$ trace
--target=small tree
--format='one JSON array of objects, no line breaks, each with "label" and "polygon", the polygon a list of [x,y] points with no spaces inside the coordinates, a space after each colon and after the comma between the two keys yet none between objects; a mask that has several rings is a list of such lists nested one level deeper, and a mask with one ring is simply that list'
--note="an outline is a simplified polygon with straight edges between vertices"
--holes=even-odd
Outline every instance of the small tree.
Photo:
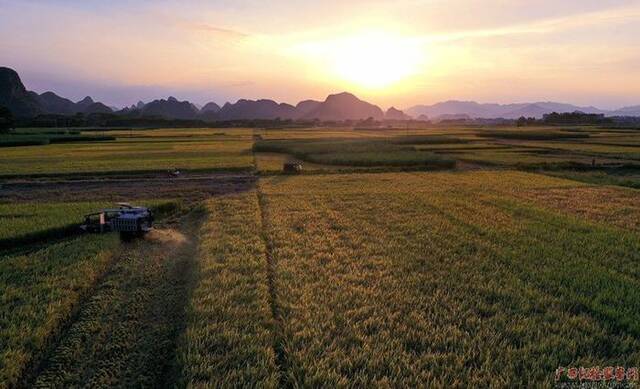
[{"label": "small tree", "polygon": [[9,131],[14,125],[14,121],[13,116],[10,110],[5,107],[1,106],[0,107],[0,133],[5,133]]}]

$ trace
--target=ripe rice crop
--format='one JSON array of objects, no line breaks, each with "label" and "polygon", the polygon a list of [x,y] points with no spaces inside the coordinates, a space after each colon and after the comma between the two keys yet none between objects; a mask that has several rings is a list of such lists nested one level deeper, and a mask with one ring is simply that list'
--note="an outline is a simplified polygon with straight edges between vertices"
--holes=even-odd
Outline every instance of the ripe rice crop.
[{"label": "ripe rice crop", "polygon": [[554,172],[548,173],[555,176],[572,179],[578,181],[601,185],[614,185],[640,189],[640,171],[637,169],[623,169],[598,170],[585,172],[573,171]]},{"label": "ripe rice crop", "polygon": [[187,324],[184,338],[178,352],[183,384],[192,387],[275,387],[278,381],[273,344],[273,318],[270,309],[265,245],[261,235],[261,217],[255,190],[245,193],[214,198],[206,202],[206,207],[209,215],[202,231],[202,241],[196,266],[196,274],[193,294],[187,310]]},{"label": "ripe rice crop", "polygon": [[532,199],[523,199],[513,195],[521,190],[585,186],[571,181],[530,174],[510,172],[477,172],[469,173],[363,174],[269,178],[260,184],[269,221],[266,231],[275,267],[276,304],[281,315],[286,379],[291,386],[422,386],[426,385],[495,386],[551,385],[558,366],[635,366],[640,358],[639,260],[640,242],[636,232],[609,224],[594,215],[563,212]]},{"label": "ripe rice crop", "polygon": [[311,162],[330,165],[357,166],[379,166],[408,167],[419,166],[432,169],[446,169],[455,167],[455,160],[429,152],[410,150],[401,150],[403,151],[383,152],[334,153],[314,154],[309,155],[305,158]]},{"label": "ripe rice crop", "polygon": [[184,323],[184,305],[188,294],[187,281],[191,275],[195,248],[198,244],[192,236],[200,223],[192,217],[177,229],[162,229],[151,232],[145,238],[123,246],[115,257],[111,267],[79,309],[74,321],[44,362],[35,379],[35,387],[55,387],[59,388],[76,387],[170,387],[174,378],[173,371],[175,344]]},{"label": "ripe rice crop", "polygon": [[453,144],[468,143],[468,140],[449,136],[435,135],[415,135],[413,136],[400,136],[392,138],[391,142],[395,144],[428,145]]},{"label": "ripe rice crop", "polygon": [[570,187],[535,189],[513,191],[512,195],[519,198],[530,200],[537,204],[563,213],[577,215],[598,222],[640,232],[640,208],[637,204],[640,200],[640,192],[635,190],[625,190],[621,188],[601,186],[577,186]]},{"label": "ripe rice crop", "polygon": [[477,136],[483,137],[504,139],[525,140],[547,140],[570,139],[585,139],[590,137],[590,133],[570,131],[544,130],[511,130],[507,131],[493,130],[484,130],[486,131],[477,132]]},{"label": "ripe rice crop", "polygon": [[[119,137],[114,141],[87,143],[82,142],[6,148],[0,155],[0,176],[49,175],[63,174],[133,172],[159,172],[171,169],[212,171],[219,170],[249,170],[252,164],[251,146],[252,142],[250,135],[231,138],[216,136],[197,137],[186,134],[182,137],[171,132],[166,133],[161,130],[156,131],[148,130],[145,137]],[[158,138],[153,137],[158,133]]]},{"label": "ripe rice crop", "polygon": [[[556,169],[588,168],[592,166],[593,157],[565,152],[555,152],[551,150],[518,148],[499,150],[444,151],[443,155],[449,155],[463,161],[475,162],[492,166],[506,166],[527,169],[541,168]],[[599,158],[596,162],[600,164],[607,163],[613,163],[620,162],[612,159]]]},{"label": "ripe rice crop", "polygon": [[117,244],[117,236],[113,234],[89,235],[57,243],[37,251],[26,254],[15,254],[0,256],[0,381],[0,386],[12,387],[18,384],[26,369],[33,367],[40,355],[54,340],[64,324],[71,316],[79,301],[108,267]]},{"label": "ripe rice crop", "polygon": [[[311,141],[293,141],[289,140],[279,141],[259,141],[254,144],[254,152],[263,152],[286,153],[302,160],[320,164],[351,166],[422,166],[430,168],[450,168],[455,166],[455,161],[435,154],[416,150],[411,146],[402,145],[399,137],[385,140],[376,139],[362,140],[333,140]],[[412,142],[417,140],[412,137]]]},{"label": "ripe rice crop", "polygon": [[0,204],[0,248],[8,248],[23,243],[49,237],[64,236],[83,222],[83,215],[114,204],[102,202],[68,203],[13,203]]}]

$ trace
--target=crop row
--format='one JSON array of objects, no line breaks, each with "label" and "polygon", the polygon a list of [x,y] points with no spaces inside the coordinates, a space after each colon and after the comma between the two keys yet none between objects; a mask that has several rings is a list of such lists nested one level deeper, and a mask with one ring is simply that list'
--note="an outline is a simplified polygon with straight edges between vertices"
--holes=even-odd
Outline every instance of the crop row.
[{"label": "crop row", "polygon": [[109,266],[118,241],[114,234],[85,236],[53,244],[38,251],[25,254],[13,254],[0,257],[0,378],[1,386],[12,387],[19,383],[26,371],[34,367],[40,356],[54,341],[82,298]]},{"label": "crop row", "polygon": [[194,289],[187,310],[187,323],[184,338],[178,350],[183,385],[194,387],[275,387],[279,381],[274,350],[273,316],[270,309],[265,245],[261,233],[261,217],[255,190],[243,193],[210,199],[205,205],[210,216],[202,228],[200,248],[195,271]]}]

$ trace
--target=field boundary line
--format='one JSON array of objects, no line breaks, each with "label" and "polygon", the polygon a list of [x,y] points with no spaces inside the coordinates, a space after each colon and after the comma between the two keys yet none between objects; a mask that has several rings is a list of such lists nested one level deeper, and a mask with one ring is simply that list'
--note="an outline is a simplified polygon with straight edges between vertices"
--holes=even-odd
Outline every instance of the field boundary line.
[{"label": "field boundary line", "polygon": [[275,361],[279,379],[279,387],[290,387],[291,385],[287,378],[286,374],[289,364],[289,358],[285,346],[284,331],[284,327],[281,308],[278,303],[277,277],[276,272],[277,263],[273,255],[273,244],[267,233],[267,229],[269,225],[266,198],[258,183],[256,190],[258,201],[258,207],[260,214],[260,233],[265,249],[265,256],[270,308],[274,322],[273,341],[273,349],[275,356]]}]

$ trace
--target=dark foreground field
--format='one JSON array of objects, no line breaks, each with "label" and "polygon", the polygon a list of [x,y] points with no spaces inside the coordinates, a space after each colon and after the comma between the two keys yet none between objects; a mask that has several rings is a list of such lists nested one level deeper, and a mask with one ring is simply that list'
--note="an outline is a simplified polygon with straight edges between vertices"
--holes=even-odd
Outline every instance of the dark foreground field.
[{"label": "dark foreground field", "polygon": [[[295,130],[189,130],[121,131],[101,149],[100,143],[17,147],[4,157],[0,195],[0,387],[299,387],[550,386],[559,367],[637,367],[640,362],[640,271],[640,193],[637,189],[635,132],[613,133],[598,129],[497,130],[456,128],[402,131],[326,129]],[[75,227],[85,212],[126,200],[155,207],[159,217],[157,229],[142,240],[122,244],[114,235],[81,235]],[[280,175],[281,163],[292,158],[303,162],[302,176]],[[147,161],[166,161],[158,171],[148,171]],[[85,154],[98,149],[96,172]],[[166,174],[169,166],[183,170],[178,178]],[[36,156],[53,146],[48,162]]]}]

